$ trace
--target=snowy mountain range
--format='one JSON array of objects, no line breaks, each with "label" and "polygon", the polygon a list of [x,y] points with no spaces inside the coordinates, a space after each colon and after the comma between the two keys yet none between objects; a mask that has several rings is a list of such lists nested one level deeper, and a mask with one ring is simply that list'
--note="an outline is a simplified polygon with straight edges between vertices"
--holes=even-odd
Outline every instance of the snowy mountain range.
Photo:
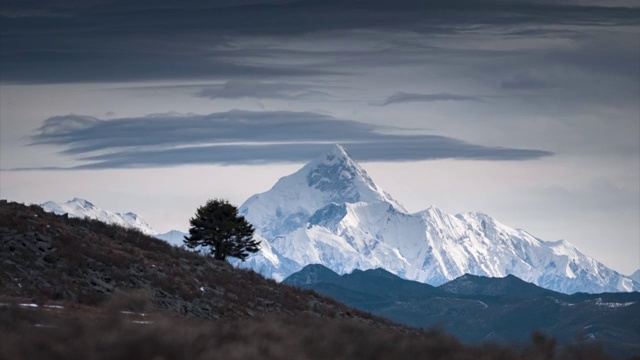
[{"label": "snowy mountain range", "polygon": [[494,277],[502,277],[512,274],[524,280],[549,289],[566,293],[583,292],[611,292],[640,290],[640,283],[620,274],[581,252],[567,241],[546,242],[524,231],[508,227],[487,214],[477,213],[448,214],[434,207],[412,214],[378,186],[341,146],[336,146],[330,153],[311,162],[295,173],[282,178],[267,192],[252,196],[240,208],[240,213],[256,227],[256,232],[262,239],[262,250],[238,265],[251,268],[279,281],[298,271],[308,264],[321,264],[340,274],[349,273],[356,269],[382,268],[401,277],[437,286],[466,274]]},{"label": "snowy mountain range", "polygon": [[182,245],[182,240],[185,233],[175,230],[170,231],[166,233],[158,233],[140,216],[132,212],[122,213],[118,213],[100,208],[85,199],[75,198],[63,203],[58,203],[49,201],[40,205],[45,211],[61,215],[67,214],[71,217],[82,218],[88,218],[111,224],[116,224],[124,227],[137,229],[144,233],[161,239],[178,246]]},{"label": "snowy mountain range", "polygon": [[98,207],[85,199],[75,198],[64,203],[58,203],[50,201],[40,205],[45,211],[54,213],[58,215],[68,214],[71,217],[84,218],[88,218],[102,221],[106,223],[115,224],[125,227],[138,229],[142,232],[149,235],[155,235],[156,233],[146,221],[136,214],[131,212],[123,213],[118,213],[102,209]]},{"label": "snowy mountain range", "polygon": [[[231,260],[235,265],[253,269],[279,282],[309,264],[321,264],[341,275],[357,270],[381,268],[401,277],[437,286],[466,274],[491,277],[504,277],[511,274],[542,287],[564,293],[587,292],[624,292],[640,290],[640,282],[622,275],[583,253],[566,241],[549,242],[541,240],[524,231],[506,226],[487,214],[477,213],[448,214],[434,207],[414,213],[408,212],[400,203],[374,183],[363,168],[352,159],[343,147],[336,145],[332,151],[308,164],[293,174],[283,177],[267,192],[250,197],[238,210],[256,229],[256,238],[261,241],[261,251],[252,255],[244,262]],[[143,232],[180,246],[185,233],[175,230],[159,235],[140,217],[131,213],[121,214],[100,209],[86,200],[74,199],[64,204],[49,202],[42,205],[45,210],[59,214],[96,219],[139,229]]]}]

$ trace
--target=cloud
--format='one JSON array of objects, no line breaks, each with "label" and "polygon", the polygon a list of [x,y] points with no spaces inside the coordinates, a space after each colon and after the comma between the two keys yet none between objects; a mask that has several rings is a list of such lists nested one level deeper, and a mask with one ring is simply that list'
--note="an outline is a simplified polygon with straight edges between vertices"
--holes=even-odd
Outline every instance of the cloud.
[{"label": "cloud", "polygon": [[[342,71],[356,73],[362,69],[350,60],[377,62],[376,57],[349,54],[328,54],[344,60],[342,69],[336,69],[315,60],[331,51],[327,49],[316,49],[303,42],[295,49],[272,45],[264,52],[238,57],[238,50],[252,51],[268,39],[303,38],[316,34],[327,34],[337,41],[354,32],[371,32],[431,35],[466,36],[490,30],[496,33],[522,37],[533,36],[528,32],[516,33],[523,27],[538,28],[536,36],[558,32],[558,28],[577,26],[607,27],[628,25],[636,26],[639,12],[637,8],[615,8],[577,5],[570,2],[465,0],[455,1],[417,1],[413,0],[352,2],[328,1],[219,1],[187,0],[179,2],[127,1],[4,1],[0,14],[3,26],[0,30],[0,55],[3,67],[0,80],[12,83],[128,82],[149,80],[262,79],[296,76],[311,76],[331,74]],[[299,49],[312,50],[308,56],[288,63],[285,52]],[[274,49],[279,54],[272,65],[264,64]],[[410,42],[389,50],[393,52],[413,47]],[[253,47],[238,47],[248,39]]]},{"label": "cloud", "polygon": [[378,104],[380,106],[385,106],[393,104],[416,102],[427,102],[450,101],[483,101],[480,96],[474,96],[445,93],[419,94],[414,93],[396,92]]},{"label": "cloud", "polygon": [[76,115],[59,116],[48,118],[32,137],[32,145],[56,145],[64,148],[60,153],[84,163],[76,167],[84,169],[175,166],[186,164],[241,164],[307,161],[316,157],[336,142],[346,146],[357,159],[363,161],[406,161],[436,159],[511,160],[528,160],[553,155],[547,151],[476,145],[453,138],[439,135],[396,135],[383,132],[389,127],[382,127],[311,112],[278,111],[274,112],[233,111],[201,115],[164,114],[133,118],[103,120],[92,117]]},{"label": "cloud", "polygon": [[[289,66],[242,64],[233,63],[180,54],[164,54],[159,56],[151,52],[136,54],[105,54],[93,53],[91,50],[78,54],[70,50],[57,53],[50,51],[29,51],[3,55],[3,70],[1,74],[0,81],[8,83],[74,83],[97,82],[132,82],[136,81],[185,79],[189,80],[243,78],[262,78],[336,75],[334,72],[317,69]],[[132,49],[123,49],[118,51],[128,52]],[[81,48],[77,52],[84,52]]]},{"label": "cloud", "polygon": [[318,98],[325,98],[330,96],[327,93],[320,91],[309,85],[286,83],[266,83],[258,81],[248,80],[236,80],[232,81],[228,81],[222,85],[205,87],[197,92],[196,96],[214,99],[239,99],[246,98],[269,99],[277,99],[294,100]]},{"label": "cloud", "polygon": [[509,79],[504,80],[500,84],[500,88],[508,90],[532,90],[547,89],[555,87],[553,83],[536,77],[526,73],[518,73],[513,76]]}]

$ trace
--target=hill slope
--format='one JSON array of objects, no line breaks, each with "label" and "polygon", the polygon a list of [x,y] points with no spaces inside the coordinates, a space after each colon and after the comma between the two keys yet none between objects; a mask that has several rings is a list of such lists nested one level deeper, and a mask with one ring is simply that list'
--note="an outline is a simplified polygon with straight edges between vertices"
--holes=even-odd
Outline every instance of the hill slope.
[{"label": "hill slope", "polygon": [[176,247],[135,230],[107,224],[99,221],[69,218],[48,213],[38,207],[0,201],[0,294],[5,297],[52,300],[91,306],[105,303],[114,292],[137,290],[146,292],[157,309],[198,318],[239,318],[268,313],[313,313],[319,316],[345,317],[349,309],[342,305],[311,293],[280,285],[251,271],[235,269],[226,262],[215,261]]},{"label": "hill slope", "polygon": [[[467,346],[440,331],[422,332],[359,311],[307,290],[301,290],[266,279],[254,272],[234,268],[223,262],[217,262],[169,245],[138,231],[95,221],[56,216],[36,206],[26,206],[0,200],[0,358],[21,359],[57,358],[118,359],[128,358],[199,359],[223,358],[227,359],[393,359],[431,358],[436,359],[508,359],[573,358],[585,349],[581,347],[557,352],[551,339],[537,337],[535,343],[522,351],[496,346]],[[606,359],[600,352],[589,349],[589,359]],[[395,283],[388,272],[380,274]]]}]

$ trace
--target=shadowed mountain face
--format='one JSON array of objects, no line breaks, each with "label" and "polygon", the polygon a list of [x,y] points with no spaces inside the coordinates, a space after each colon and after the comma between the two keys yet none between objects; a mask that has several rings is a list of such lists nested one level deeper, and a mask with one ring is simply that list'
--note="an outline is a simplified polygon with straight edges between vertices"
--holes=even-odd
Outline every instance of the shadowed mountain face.
[{"label": "shadowed mountain face", "polygon": [[491,278],[466,274],[441,286],[438,288],[448,293],[464,295],[501,296],[518,298],[521,297],[539,297],[544,296],[563,297],[563,294],[542,288],[531,283],[525,282],[513,275],[509,275],[503,278]]},{"label": "shadowed mountain face", "polygon": [[564,294],[542,288],[511,275],[503,278],[492,278],[469,275],[464,275],[437,288],[426,284],[402,279],[382,269],[358,271],[340,276],[322,265],[310,265],[285,279],[284,283],[307,289],[311,289],[347,304],[408,325],[426,328],[440,325],[464,341],[475,342],[488,340],[525,342],[533,330],[540,330],[556,337],[561,344],[575,340],[579,336],[602,343],[611,354],[627,356],[640,353],[640,293]]},{"label": "shadowed mountain face", "polygon": [[[437,295],[443,293],[439,289],[429,285],[403,279],[383,269],[356,270],[351,273],[340,276],[322,265],[311,265],[285,279],[284,284],[313,288],[317,285],[329,289],[335,288],[337,296],[343,292],[353,297],[360,295],[365,301],[358,306],[370,311],[381,303],[391,303],[399,301],[409,301]],[[374,302],[378,303],[370,309],[368,304]],[[328,291],[319,291],[323,294]],[[307,274],[316,274],[310,276]]]}]

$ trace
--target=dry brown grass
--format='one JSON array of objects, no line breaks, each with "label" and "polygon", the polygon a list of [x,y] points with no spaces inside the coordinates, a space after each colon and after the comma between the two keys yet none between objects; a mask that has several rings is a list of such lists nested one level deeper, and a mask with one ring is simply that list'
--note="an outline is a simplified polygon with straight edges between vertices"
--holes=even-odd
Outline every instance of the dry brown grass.
[{"label": "dry brown grass", "polygon": [[[503,360],[605,359],[601,352],[587,347],[574,347],[558,352],[552,344],[553,340],[537,335],[535,340],[523,351],[497,345],[467,346],[461,344],[452,337],[439,331],[412,334],[372,327],[365,323],[344,319],[322,318],[308,314],[289,315],[277,314],[237,320],[200,320],[156,314],[135,315],[121,313],[120,306],[130,307],[131,301],[123,294],[119,301],[112,303],[98,315],[75,311],[49,312],[43,310],[3,307],[0,312],[0,358],[5,359],[185,359],[341,359],[470,359]],[[136,294],[138,305],[144,309],[144,294]]]}]

